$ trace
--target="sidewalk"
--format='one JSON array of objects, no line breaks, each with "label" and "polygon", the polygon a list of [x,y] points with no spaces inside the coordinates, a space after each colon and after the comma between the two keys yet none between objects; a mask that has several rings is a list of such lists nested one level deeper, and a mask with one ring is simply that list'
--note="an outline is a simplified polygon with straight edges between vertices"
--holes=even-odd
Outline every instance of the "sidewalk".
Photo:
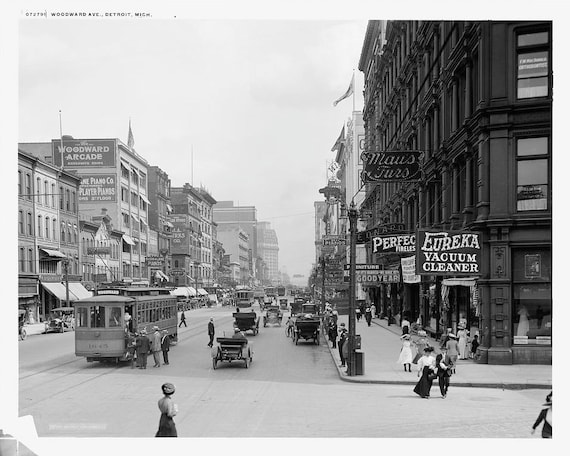
[{"label": "sidewalk", "polygon": [[[386,320],[375,318],[369,328],[363,317],[360,321],[356,321],[356,334],[361,336],[361,349],[364,353],[364,375],[348,377],[345,367],[339,367],[340,359],[337,347],[333,350],[327,338],[327,343],[341,379],[345,381],[363,383],[397,384],[414,385],[418,381],[417,372],[417,366],[412,364],[412,372],[405,372],[402,365],[397,363],[398,358],[401,347],[401,328],[395,325],[388,326]],[[452,386],[514,389],[552,389],[552,365],[498,365],[480,364],[470,360],[458,360],[455,373],[451,378]],[[439,342],[432,338],[428,337],[431,345],[436,349],[434,354],[439,353]],[[344,322],[348,329],[348,316],[344,315],[339,317],[338,323]]]}]

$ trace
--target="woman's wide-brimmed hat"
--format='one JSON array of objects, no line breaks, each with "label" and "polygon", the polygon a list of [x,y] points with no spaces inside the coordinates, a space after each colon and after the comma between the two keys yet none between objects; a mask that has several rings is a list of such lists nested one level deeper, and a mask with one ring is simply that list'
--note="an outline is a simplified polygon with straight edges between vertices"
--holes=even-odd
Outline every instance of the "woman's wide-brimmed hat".
[{"label": "woman's wide-brimmed hat", "polygon": [[175,388],[173,384],[171,383],[164,383],[161,388],[164,394],[167,395],[173,394],[175,392]]},{"label": "woman's wide-brimmed hat", "polygon": [[423,349],[425,350],[423,351],[428,352],[433,352],[434,350],[434,348],[430,346],[427,347]]},{"label": "woman's wide-brimmed hat", "polygon": [[550,392],[546,397],[546,402],[542,405],[545,406],[552,406],[552,392]]}]

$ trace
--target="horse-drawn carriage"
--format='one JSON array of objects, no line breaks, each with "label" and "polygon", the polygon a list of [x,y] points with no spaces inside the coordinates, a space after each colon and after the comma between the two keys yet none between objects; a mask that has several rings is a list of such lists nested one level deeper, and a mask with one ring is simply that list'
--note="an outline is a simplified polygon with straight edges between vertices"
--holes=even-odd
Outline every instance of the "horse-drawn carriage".
[{"label": "horse-drawn carriage", "polygon": [[253,332],[253,336],[259,333],[259,323],[260,319],[255,312],[236,312],[232,314],[234,318],[234,327],[239,329],[245,332],[249,330]]},{"label": "horse-drawn carriage", "polygon": [[251,349],[248,345],[248,340],[245,338],[219,337],[216,339],[218,346],[212,349],[212,357],[213,369],[216,369],[218,362],[227,361],[230,363],[233,361],[242,360],[244,361],[244,367],[248,368],[249,364],[253,361],[253,353]]},{"label": "horse-drawn carriage", "polygon": [[303,339],[306,341],[312,339],[315,344],[319,345],[320,325],[320,318],[307,314],[308,315],[296,317],[293,332],[293,340],[297,346],[299,339]]},{"label": "horse-drawn carriage", "polygon": [[263,326],[265,327],[269,324],[278,324],[280,327],[283,316],[279,306],[272,305],[270,306],[266,306],[265,311],[266,313],[263,317]]}]

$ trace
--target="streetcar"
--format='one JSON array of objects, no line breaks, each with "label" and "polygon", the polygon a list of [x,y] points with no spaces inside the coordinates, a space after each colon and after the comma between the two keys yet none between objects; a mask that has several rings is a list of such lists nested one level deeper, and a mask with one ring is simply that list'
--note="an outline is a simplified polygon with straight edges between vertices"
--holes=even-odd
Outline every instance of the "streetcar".
[{"label": "streetcar", "polygon": [[174,344],[177,340],[178,317],[177,308],[177,297],[170,294],[169,290],[164,288],[133,286],[116,286],[97,290],[96,295],[91,297],[75,301],[75,354],[79,357],[85,357],[88,362],[97,361],[112,361],[117,362],[127,360],[127,343],[129,334],[138,333],[144,330],[150,337],[153,326],[158,326],[161,331],[165,329]]},{"label": "streetcar", "polygon": [[240,309],[244,308],[251,308],[254,303],[254,290],[243,288],[236,291],[235,295],[236,299],[236,307]]},{"label": "streetcar", "polygon": [[286,287],[282,286],[278,286],[276,289],[277,296],[282,297],[286,296],[287,295],[287,291]]}]

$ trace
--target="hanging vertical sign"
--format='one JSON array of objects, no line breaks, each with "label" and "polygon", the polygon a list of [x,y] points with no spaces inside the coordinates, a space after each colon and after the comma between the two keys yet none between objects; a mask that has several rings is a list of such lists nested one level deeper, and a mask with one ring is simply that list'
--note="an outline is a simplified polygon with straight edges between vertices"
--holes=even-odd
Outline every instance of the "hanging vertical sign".
[{"label": "hanging vertical sign", "polygon": [[416,239],[417,275],[434,275],[447,276],[476,275],[480,273],[481,267],[481,250],[480,233],[459,231],[441,231],[419,230]]},{"label": "hanging vertical sign", "polygon": [[421,283],[421,276],[416,274],[416,256],[410,256],[412,257],[401,258],[402,278],[404,283]]}]

